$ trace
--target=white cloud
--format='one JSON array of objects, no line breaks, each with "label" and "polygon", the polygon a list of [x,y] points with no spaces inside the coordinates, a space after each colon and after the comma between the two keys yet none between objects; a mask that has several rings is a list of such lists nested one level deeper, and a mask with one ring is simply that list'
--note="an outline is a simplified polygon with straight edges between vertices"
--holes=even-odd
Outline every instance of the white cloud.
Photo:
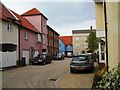
[{"label": "white cloud", "polygon": [[38,7],[36,8],[43,12],[44,14],[45,12],[45,15],[48,19],[48,25],[49,25],[61,35],[72,35],[72,30],[78,30],[85,29],[89,29],[91,25],[95,28],[96,27],[95,24],[95,12],[94,8],[95,8],[93,3],[89,4],[91,3],[36,3],[34,0],[34,3],[28,2],[22,2],[22,0],[20,2],[16,0],[11,0],[14,2],[12,2],[9,0],[2,0],[5,5],[12,10],[19,14],[21,14],[29,10],[34,7]]},{"label": "white cloud", "polygon": [[96,29],[96,25],[95,22],[96,24],[95,20],[90,20],[86,21],[77,23],[70,24],[63,27],[59,26],[53,26],[53,29],[57,31],[61,36],[72,35],[72,30],[79,30],[90,29],[90,26],[93,26],[93,29]]},{"label": "white cloud", "polygon": [[[93,0],[29,0],[29,2],[87,2],[91,2]],[[27,0],[19,0],[21,1],[15,0],[2,0],[0,1],[11,2],[28,2]]]}]

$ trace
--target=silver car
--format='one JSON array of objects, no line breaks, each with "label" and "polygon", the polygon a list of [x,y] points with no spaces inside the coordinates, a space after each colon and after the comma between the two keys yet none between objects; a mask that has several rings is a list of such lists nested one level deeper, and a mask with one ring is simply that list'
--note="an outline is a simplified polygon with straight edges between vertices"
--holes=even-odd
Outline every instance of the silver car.
[{"label": "silver car", "polygon": [[70,63],[70,72],[72,73],[76,71],[79,71],[88,70],[92,72],[93,72],[94,68],[94,63],[92,59],[91,60],[91,55],[87,54],[83,54],[81,55],[73,56],[73,57]]}]

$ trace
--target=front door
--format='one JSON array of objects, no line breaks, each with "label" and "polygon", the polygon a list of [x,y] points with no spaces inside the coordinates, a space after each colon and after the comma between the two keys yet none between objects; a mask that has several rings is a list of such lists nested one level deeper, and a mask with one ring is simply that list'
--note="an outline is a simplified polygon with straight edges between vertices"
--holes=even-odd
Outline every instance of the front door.
[{"label": "front door", "polygon": [[23,57],[25,57],[25,64],[28,65],[29,63],[29,50],[23,50]]}]

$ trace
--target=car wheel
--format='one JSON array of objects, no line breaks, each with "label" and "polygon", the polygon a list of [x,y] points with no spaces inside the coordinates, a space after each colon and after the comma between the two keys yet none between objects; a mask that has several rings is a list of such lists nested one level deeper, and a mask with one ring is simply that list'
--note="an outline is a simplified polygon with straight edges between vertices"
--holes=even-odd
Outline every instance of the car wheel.
[{"label": "car wheel", "polygon": [[43,65],[45,65],[46,64],[44,60]]},{"label": "car wheel", "polygon": [[73,73],[74,73],[74,71],[70,69],[70,72]]},{"label": "car wheel", "polygon": [[51,63],[51,60],[48,62]]},{"label": "car wheel", "polygon": [[91,68],[91,73],[95,72],[94,71],[94,67],[92,70]]}]

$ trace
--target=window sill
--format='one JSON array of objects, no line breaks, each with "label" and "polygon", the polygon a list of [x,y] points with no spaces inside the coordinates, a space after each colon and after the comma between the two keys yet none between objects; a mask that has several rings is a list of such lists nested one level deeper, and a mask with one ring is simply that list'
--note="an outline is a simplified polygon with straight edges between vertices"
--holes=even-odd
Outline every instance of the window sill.
[{"label": "window sill", "polygon": [[101,60],[101,61],[98,62],[100,63],[105,63],[105,60]]},{"label": "window sill", "polygon": [[28,39],[24,39],[27,41],[28,41]]},{"label": "window sill", "polygon": [[37,41],[37,43],[41,43],[41,41]]}]

